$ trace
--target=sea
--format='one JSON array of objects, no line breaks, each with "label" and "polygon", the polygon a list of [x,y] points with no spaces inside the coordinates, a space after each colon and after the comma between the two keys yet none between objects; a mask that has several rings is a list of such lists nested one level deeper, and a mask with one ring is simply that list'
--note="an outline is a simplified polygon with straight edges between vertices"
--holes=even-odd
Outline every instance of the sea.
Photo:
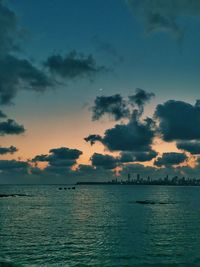
[{"label": "sea", "polygon": [[184,186],[158,186],[126,185],[80,185],[73,189],[68,189],[69,185],[0,185],[0,195],[6,194],[10,196],[0,197],[0,266],[13,267],[33,266],[48,267],[60,266],[73,267],[177,267],[200,267],[200,187]]}]

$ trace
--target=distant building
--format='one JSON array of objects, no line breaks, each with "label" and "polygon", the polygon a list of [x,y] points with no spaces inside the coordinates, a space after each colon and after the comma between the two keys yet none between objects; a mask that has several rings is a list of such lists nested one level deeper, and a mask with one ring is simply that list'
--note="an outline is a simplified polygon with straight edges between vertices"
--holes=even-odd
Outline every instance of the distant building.
[{"label": "distant building", "polygon": [[128,175],[128,181],[127,179],[128,183],[130,183],[131,179],[131,176],[129,172]]},{"label": "distant building", "polygon": [[140,182],[140,174],[137,174],[137,182]]}]

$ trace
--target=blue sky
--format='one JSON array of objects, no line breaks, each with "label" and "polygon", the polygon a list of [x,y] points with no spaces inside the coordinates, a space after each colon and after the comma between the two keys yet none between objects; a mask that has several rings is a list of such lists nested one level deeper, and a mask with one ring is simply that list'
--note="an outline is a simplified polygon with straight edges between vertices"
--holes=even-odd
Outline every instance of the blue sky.
[{"label": "blue sky", "polygon": [[[199,18],[195,17],[179,17],[178,22],[185,30],[184,36],[180,43],[170,33],[162,32],[158,32],[146,35],[143,24],[132,13],[125,1],[120,0],[98,1],[82,1],[78,0],[74,1],[65,1],[61,0],[57,1],[24,1],[10,1],[12,7],[18,15],[21,23],[25,28],[27,32],[23,46],[23,53],[38,63],[41,62],[52,53],[60,53],[64,54],[74,49],[86,54],[94,54],[97,61],[113,69],[113,73],[100,78],[91,87],[90,93],[94,94],[96,88],[100,87],[105,88],[106,93],[120,92],[123,90],[125,93],[136,87],[144,88],[147,90],[153,90],[160,99],[170,98],[171,93],[176,98],[183,98],[189,101],[193,101],[198,96],[199,44],[200,40],[199,25]],[[116,57],[108,52],[101,50],[102,43],[110,45],[116,53]],[[123,62],[118,62],[120,57]]]}]

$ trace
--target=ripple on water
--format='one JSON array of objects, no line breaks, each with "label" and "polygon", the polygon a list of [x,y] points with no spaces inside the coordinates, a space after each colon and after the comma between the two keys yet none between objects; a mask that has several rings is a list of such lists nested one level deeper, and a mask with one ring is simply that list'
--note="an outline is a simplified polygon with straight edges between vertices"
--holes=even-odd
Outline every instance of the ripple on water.
[{"label": "ripple on water", "polygon": [[[7,187],[0,187],[0,194],[10,195],[15,194],[20,194],[25,196],[11,197],[2,197],[0,203],[0,255],[2,259],[0,266],[41,266],[98,267],[102,266],[109,267],[187,267],[200,267],[199,255],[200,243],[200,214],[199,210],[200,196],[200,188],[158,187],[110,186],[78,187],[74,190],[64,191],[57,190],[57,186],[23,186]],[[153,199],[153,203],[135,203],[139,200],[144,201]]]}]

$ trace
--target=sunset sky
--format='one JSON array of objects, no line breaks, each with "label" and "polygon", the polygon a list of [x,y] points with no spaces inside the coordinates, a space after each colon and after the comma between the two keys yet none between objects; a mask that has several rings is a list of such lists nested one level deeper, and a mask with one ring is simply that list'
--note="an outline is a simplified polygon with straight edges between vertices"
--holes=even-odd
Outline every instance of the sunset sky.
[{"label": "sunset sky", "polygon": [[149,173],[153,177],[159,177],[167,174],[197,177],[200,173],[200,101],[199,87],[200,81],[200,57],[199,53],[200,39],[200,0],[84,0],[43,0],[39,1],[29,0],[0,0],[0,145],[0,183],[66,183],[79,180],[104,180],[113,178],[116,169],[120,169],[120,175],[125,176],[129,171],[134,175],[140,172],[145,178]]}]

